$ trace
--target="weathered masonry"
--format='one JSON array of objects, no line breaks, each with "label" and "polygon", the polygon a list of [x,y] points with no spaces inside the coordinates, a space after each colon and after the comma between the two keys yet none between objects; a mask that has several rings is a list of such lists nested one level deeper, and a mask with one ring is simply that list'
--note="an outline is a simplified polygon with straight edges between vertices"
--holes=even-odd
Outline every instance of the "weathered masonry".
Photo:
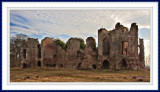
[{"label": "weathered masonry", "polygon": [[[67,42],[67,47],[68,48],[64,49],[60,45],[55,42],[53,38],[46,37],[46,38],[41,41],[41,44],[39,44],[38,39],[30,38],[28,38],[25,42],[24,40],[25,45],[23,51],[22,50],[23,58],[21,66],[22,68],[31,67],[46,67],[65,68],[86,69],[101,69],[120,70],[127,69],[136,70],[143,69],[145,68],[144,53],[144,46],[143,39],[138,38],[138,26],[136,23],[132,23],[130,30],[126,27],[125,27],[119,23],[115,24],[115,29],[109,31],[104,28],[102,28],[98,30],[98,47],[96,47],[96,43],[94,38],[89,36],[86,40],[86,44],[85,48],[82,48],[81,44],[83,40],[84,39],[78,38],[70,38]],[[139,49],[139,54],[138,51],[138,47]],[[138,45],[138,41],[139,39],[139,43]]]}]

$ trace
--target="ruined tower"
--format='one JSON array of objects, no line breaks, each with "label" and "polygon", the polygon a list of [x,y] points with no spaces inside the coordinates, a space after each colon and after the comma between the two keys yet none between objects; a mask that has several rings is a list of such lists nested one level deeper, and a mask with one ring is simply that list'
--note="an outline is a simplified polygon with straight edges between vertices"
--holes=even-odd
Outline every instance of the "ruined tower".
[{"label": "ruined tower", "polygon": [[38,50],[39,52],[39,47],[40,49],[38,39],[28,38],[28,39],[24,41],[24,45],[22,53],[23,57],[21,64],[21,67],[24,68],[29,67],[33,67],[37,66],[38,62],[40,58],[38,57],[40,56]]},{"label": "ruined tower", "polygon": [[144,58],[145,60],[144,55],[144,44],[143,39],[140,39],[139,37],[139,43],[140,43],[139,47],[140,49],[139,58],[140,64],[140,68],[143,69],[145,68],[145,62]]},{"label": "ruined tower", "polygon": [[107,69],[113,69],[117,70],[126,69],[131,69],[135,70],[139,69],[139,65],[138,50],[138,25],[135,24],[137,23],[133,23],[132,22],[131,27],[129,31],[127,27],[125,27],[119,23],[118,22],[115,26],[115,29],[108,31],[106,29],[102,28],[98,30],[98,59],[101,63],[102,64],[102,68]]}]

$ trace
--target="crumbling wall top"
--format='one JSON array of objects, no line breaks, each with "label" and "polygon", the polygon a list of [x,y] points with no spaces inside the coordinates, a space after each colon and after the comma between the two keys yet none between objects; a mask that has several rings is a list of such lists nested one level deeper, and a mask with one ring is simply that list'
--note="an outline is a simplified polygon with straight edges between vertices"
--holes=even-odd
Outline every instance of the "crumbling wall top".
[{"label": "crumbling wall top", "polygon": [[104,28],[100,28],[98,31],[98,33],[100,33],[104,31],[108,31]]},{"label": "crumbling wall top", "polygon": [[30,38],[29,38],[25,41],[24,42],[26,43],[24,43],[27,48],[37,48],[37,44],[39,44],[39,43],[38,39]]},{"label": "crumbling wall top", "polygon": [[124,32],[129,31],[128,28],[120,24],[120,22],[119,22],[115,25],[115,29],[121,29],[123,33]]},{"label": "crumbling wall top", "polygon": [[138,26],[137,23],[132,23],[131,26],[131,28],[136,28],[134,29],[138,30]]},{"label": "crumbling wall top", "polygon": [[86,40],[86,48],[91,47],[93,49],[91,50],[96,50],[96,42],[94,38],[92,37],[88,37]]},{"label": "crumbling wall top", "polygon": [[80,38],[70,38],[67,42],[67,44],[66,42],[67,48],[68,50],[72,48],[77,49],[81,48],[80,47],[80,43],[84,40]]},{"label": "crumbling wall top", "polygon": [[139,41],[142,42],[143,42],[143,38],[139,38]]},{"label": "crumbling wall top", "polygon": [[45,46],[50,43],[51,45],[54,41],[53,42],[53,38],[45,37],[41,42],[42,45]]},{"label": "crumbling wall top", "polygon": [[121,22],[119,22],[115,25],[115,29],[119,29],[120,28],[124,26],[119,23]]}]

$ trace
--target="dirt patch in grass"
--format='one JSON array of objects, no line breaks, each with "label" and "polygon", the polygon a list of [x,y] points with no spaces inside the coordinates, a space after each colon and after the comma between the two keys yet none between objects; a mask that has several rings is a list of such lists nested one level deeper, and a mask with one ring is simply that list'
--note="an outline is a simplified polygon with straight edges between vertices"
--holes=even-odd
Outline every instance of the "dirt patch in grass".
[{"label": "dirt patch in grass", "polygon": [[64,69],[46,68],[27,68],[23,69],[19,68],[15,67],[17,68],[10,68],[10,81],[13,82],[149,82],[150,80],[150,71],[133,71],[129,70],[118,71],[100,70],[84,70],[68,69]]}]

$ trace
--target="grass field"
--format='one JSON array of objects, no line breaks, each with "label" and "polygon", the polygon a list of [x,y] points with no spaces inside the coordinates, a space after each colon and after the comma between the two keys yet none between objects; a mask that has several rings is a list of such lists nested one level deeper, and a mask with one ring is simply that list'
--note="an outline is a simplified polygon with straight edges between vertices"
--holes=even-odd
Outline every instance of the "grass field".
[{"label": "grass field", "polygon": [[10,71],[10,82],[149,82],[150,80],[150,71],[133,71],[129,70],[118,71],[100,70],[84,70],[68,69],[64,69],[46,68],[29,68],[23,69],[19,68],[15,67],[17,68],[11,68]]}]

